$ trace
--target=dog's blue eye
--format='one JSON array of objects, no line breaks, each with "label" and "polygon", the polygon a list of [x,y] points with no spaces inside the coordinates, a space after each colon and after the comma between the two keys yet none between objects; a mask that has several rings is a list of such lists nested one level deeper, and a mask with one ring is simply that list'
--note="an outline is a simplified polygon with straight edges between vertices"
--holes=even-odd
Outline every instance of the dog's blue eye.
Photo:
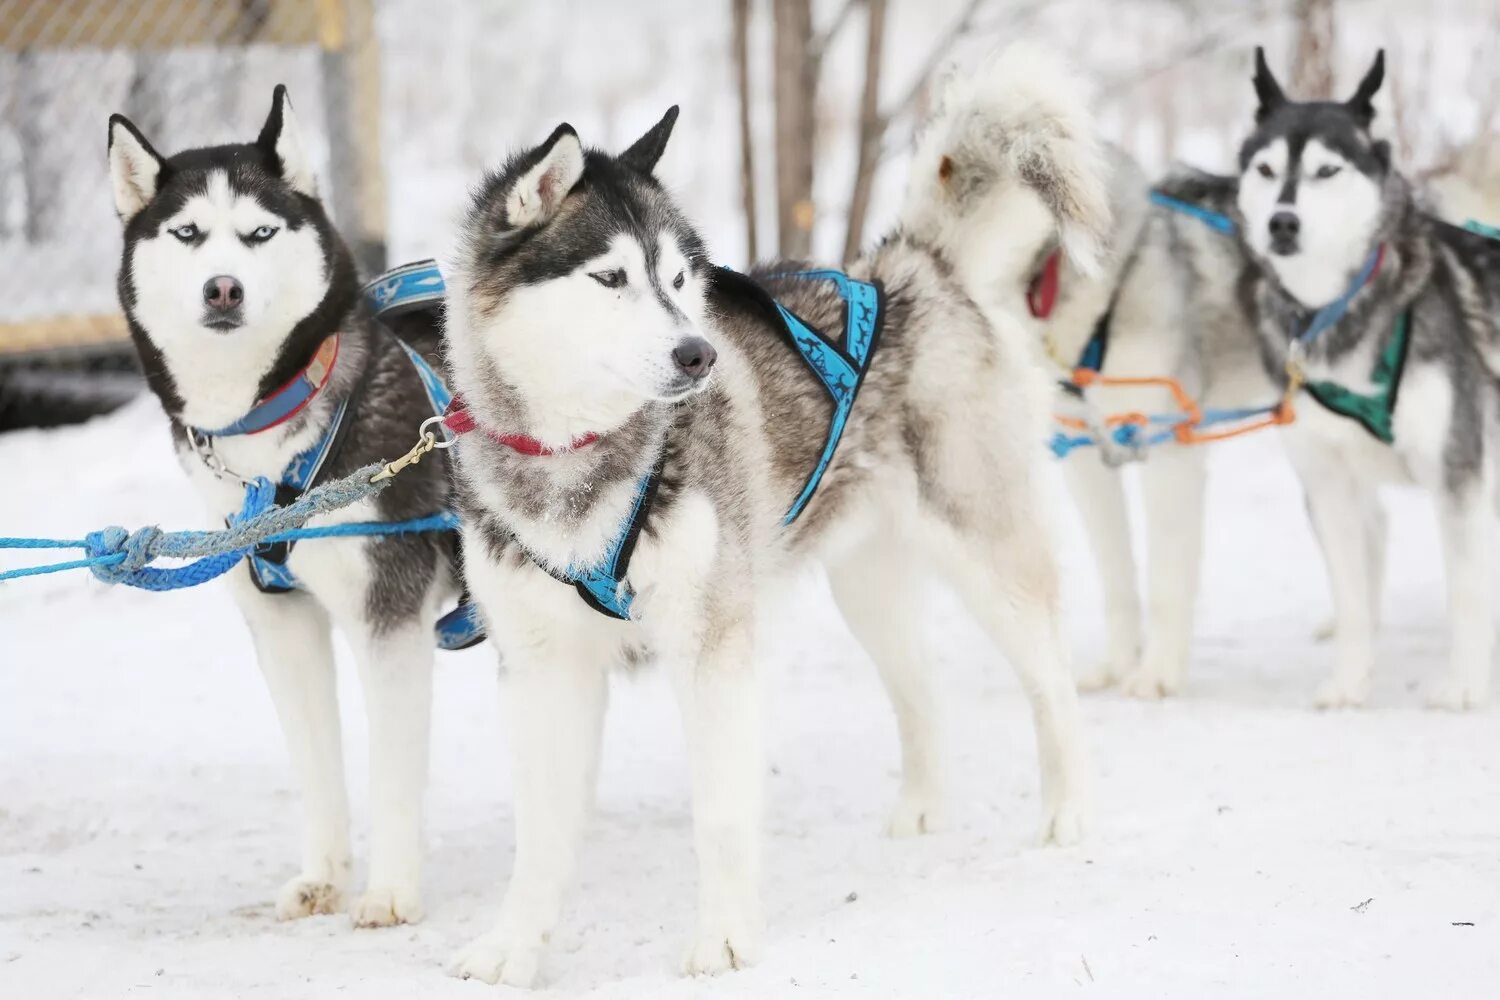
[{"label": "dog's blue eye", "polygon": [[187,224],[170,230],[169,231],[172,235],[183,242],[190,242],[198,236],[199,230],[194,224]]},{"label": "dog's blue eye", "polygon": [[615,288],[625,284],[626,276],[624,269],[614,269],[609,271],[593,272],[589,276],[607,288]]},{"label": "dog's blue eye", "polygon": [[1257,169],[1260,176],[1269,179],[1275,176],[1274,170],[1266,163],[1263,162],[1258,165]]},{"label": "dog's blue eye", "polygon": [[680,290],[685,283],[685,273],[680,270],[672,282],[674,290]]},{"label": "dog's blue eye", "polygon": [[279,231],[277,227],[267,226],[261,226],[254,230],[250,235],[251,242],[262,243],[267,241],[271,238]]},{"label": "dog's blue eye", "polygon": [[1342,167],[1335,165],[1322,165],[1316,172],[1315,176],[1319,179],[1327,179],[1339,173]]}]

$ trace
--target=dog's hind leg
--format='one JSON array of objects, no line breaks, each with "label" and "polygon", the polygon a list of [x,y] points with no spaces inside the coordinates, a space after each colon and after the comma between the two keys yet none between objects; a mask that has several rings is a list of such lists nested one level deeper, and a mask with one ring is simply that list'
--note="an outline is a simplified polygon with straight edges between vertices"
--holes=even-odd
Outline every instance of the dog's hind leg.
[{"label": "dog's hind leg", "polygon": [[[1068,668],[1067,647],[1061,636],[1059,582],[1049,520],[1017,490],[1006,494],[1008,530],[992,534],[987,530],[951,531],[937,548],[953,585],[1015,669],[1033,713],[1040,767],[1043,816],[1040,838],[1043,843],[1070,844],[1081,837],[1087,805],[1087,764],[1075,683]],[[991,526],[994,521],[993,511],[976,512],[971,524]]]},{"label": "dog's hind leg", "polygon": [[1106,627],[1106,646],[1102,660],[1095,669],[1079,677],[1079,687],[1086,689],[1104,688],[1128,676],[1137,666],[1140,649],[1140,606],[1137,588],[1137,574],[1131,539],[1128,511],[1121,471],[1107,466],[1094,455],[1080,454],[1065,463],[1066,478],[1082,520],[1099,574],[1103,596]]},{"label": "dog's hind leg", "polygon": [[361,678],[369,726],[369,753],[371,820],[370,868],[366,888],[351,910],[355,926],[376,927],[419,922],[423,915],[420,893],[422,857],[422,808],[428,768],[434,641],[430,623],[435,615],[427,614],[382,631],[349,632]]},{"label": "dog's hind leg", "polygon": [[330,624],[327,614],[312,598],[302,594],[268,595],[256,590],[243,568],[231,574],[233,593],[250,629],[259,665],[270,692],[302,798],[304,815],[300,872],[280,889],[276,902],[276,916],[282,920],[341,911],[351,869],[348,810]]},{"label": "dog's hind leg", "polygon": [[682,968],[687,975],[715,974],[752,965],[759,959],[763,930],[759,883],[759,856],[765,762],[761,724],[759,679],[753,659],[752,629],[748,621],[728,615],[709,615],[718,620],[698,657],[668,656],[667,663],[682,716],[691,771],[695,849],[699,873],[697,926]]},{"label": "dog's hind leg", "polygon": [[1145,648],[1138,671],[1124,681],[1123,691],[1137,697],[1154,698],[1177,693],[1184,683],[1191,648],[1195,603],[1200,571],[1204,520],[1205,456],[1201,448],[1169,445],[1155,449],[1140,468],[1142,491],[1146,509],[1148,553],[1148,602]]},{"label": "dog's hind leg", "polygon": [[910,547],[899,547],[883,532],[880,543],[869,543],[828,570],[834,597],[850,629],[876,665],[894,709],[901,746],[902,776],[899,797],[886,831],[896,837],[936,831],[941,826],[943,809],[943,777],[934,682],[922,642],[920,570],[925,568]]},{"label": "dog's hind leg", "polygon": [[1480,707],[1487,701],[1491,680],[1494,637],[1492,567],[1492,523],[1488,488],[1472,484],[1454,493],[1440,492],[1438,503],[1446,566],[1451,642],[1448,672],[1429,688],[1427,700],[1432,707],[1456,710]]}]

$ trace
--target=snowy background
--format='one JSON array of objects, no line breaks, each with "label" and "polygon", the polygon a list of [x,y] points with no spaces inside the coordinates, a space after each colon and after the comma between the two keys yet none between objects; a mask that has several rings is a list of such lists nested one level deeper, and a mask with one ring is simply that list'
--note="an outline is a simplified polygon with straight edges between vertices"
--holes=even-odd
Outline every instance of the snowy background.
[{"label": "snowy background", "polygon": [[[895,727],[872,667],[844,634],[821,627],[832,611],[822,580],[811,576],[790,594],[764,663],[771,683],[766,868],[767,958],[755,970],[707,983],[674,978],[693,906],[686,765],[667,684],[655,673],[615,680],[596,820],[544,981],[557,995],[598,997],[1487,996],[1500,989],[1500,712],[1448,716],[1422,711],[1419,686],[1442,667],[1447,643],[1440,554],[1428,505],[1414,493],[1392,493],[1391,572],[1371,709],[1318,715],[1307,704],[1332,655],[1311,637],[1328,604],[1295,480],[1269,435],[1214,450],[1202,600],[1188,694],[1152,705],[1104,693],[1083,700],[1096,766],[1096,824],[1082,847],[1043,851],[1030,846],[1038,814],[1030,718],[1003,662],[945,594],[934,594],[930,620],[945,687],[954,799],[949,832],[899,843],[878,835],[897,787]],[[111,589],[78,574],[0,585],[0,997],[483,996],[488,987],[444,979],[441,964],[490,922],[511,860],[513,828],[493,653],[486,647],[439,659],[428,831],[427,922],[356,934],[344,916],[276,923],[269,902],[296,858],[299,808],[275,721],[243,627],[221,587],[161,596]],[[391,258],[440,254],[468,186],[507,152],[570,120],[589,143],[618,148],[677,102],[684,114],[661,170],[724,262],[744,262],[728,4],[497,3],[394,0],[379,5]],[[1285,57],[1293,27],[1277,3],[1059,2],[1015,7],[955,48],[961,59],[1019,32],[1064,44],[1098,83],[1100,124],[1154,170],[1176,157],[1227,168],[1250,113],[1249,58],[1257,41]],[[129,92],[131,57],[101,50],[32,60],[28,81],[8,54],[0,62],[0,320],[76,305],[109,311],[117,245],[103,167],[104,121]],[[150,399],[78,429],[0,435],[0,525],[8,534],[73,536],[106,524],[204,525],[168,450],[164,420]],[[1398,143],[1413,170],[1442,167],[1483,125],[1500,62],[1492,2],[1342,2],[1337,80],[1347,90],[1382,43],[1408,98]],[[214,52],[180,53],[183,123],[158,138],[164,148],[253,136],[276,81],[289,83],[311,143],[322,150],[315,55],[250,50],[226,68]],[[830,48],[819,88],[815,250],[837,256],[852,169],[862,41],[856,22]],[[15,169],[22,85],[50,94],[47,135],[76,145],[53,235],[40,244],[23,239]],[[901,96],[963,2],[893,3],[883,94]],[[1066,502],[1060,501],[1070,634],[1081,667],[1101,646],[1096,584]],[[347,684],[345,735],[357,838],[364,833],[364,730],[356,684]],[[878,178],[868,233],[882,230],[905,172],[901,128]],[[769,98],[756,107],[755,131],[771,145]],[[1394,87],[1381,98],[1384,124],[1395,131]],[[764,17],[751,32],[755,52],[769,47]],[[762,199],[762,234],[775,222],[772,199]],[[89,81],[63,92],[47,81]]]}]

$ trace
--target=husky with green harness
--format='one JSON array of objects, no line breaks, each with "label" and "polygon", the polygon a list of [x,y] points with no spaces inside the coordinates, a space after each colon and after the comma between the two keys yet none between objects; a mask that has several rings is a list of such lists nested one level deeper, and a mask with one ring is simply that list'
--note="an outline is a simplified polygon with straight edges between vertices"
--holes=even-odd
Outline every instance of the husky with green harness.
[{"label": "husky with green harness", "polygon": [[1451,642],[1447,668],[1432,679],[1427,701],[1436,708],[1465,709],[1482,705],[1491,690],[1494,619],[1491,556],[1500,434],[1500,241],[1482,227],[1457,227],[1437,220],[1417,207],[1408,184],[1391,164],[1391,149],[1371,134],[1374,96],[1384,75],[1379,55],[1349,101],[1290,102],[1259,54],[1255,84],[1260,103],[1255,130],[1242,148],[1238,203],[1244,244],[1258,265],[1251,291],[1267,373],[1306,390],[1285,443],[1302,480],[1332,586],[1337,638],[1334,669],[1314,698],[1321,707],[1359,706],[1368,697],[1386,537],[1377,489],[1392,482],[1422,486],[1435,498],[1447,571]]}]

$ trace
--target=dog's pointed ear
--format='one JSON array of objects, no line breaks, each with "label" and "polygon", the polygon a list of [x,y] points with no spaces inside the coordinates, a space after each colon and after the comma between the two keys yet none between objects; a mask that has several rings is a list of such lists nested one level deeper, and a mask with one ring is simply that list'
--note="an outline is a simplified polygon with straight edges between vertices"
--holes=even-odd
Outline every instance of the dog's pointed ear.
[{"label": "dog's pointed ear", "polygon": [[316,197],[316,179],[302,143],[295,116],[285,85],[277,85],[274,91],[271,110],[256,141],[257,145],[272,155],[279,164],[282,178],[296,191],[309,197]]},{"label": "dog's pointed ear", "polygon": [[566,197],[581,180],[584,170],[584,152],[576,132],[571,125],[564,123],[559,125],[544,143],[525,157],[530,163],[511,186],[505,197],[505,224],[507,229],[518,229],[545,224],[555,216]]},{"label": "dog's pointed ear", "polygon": [[618,157],[618,161],[627,164],[644,173],[650,174],[663,154],[678,117],[679,109],[678,105],[672,105],[658,122]]},{"label": "dog's pointed ear", "polygon": [[121,220],[127,222],[147,206],[158,191],[165,165],[164,160],[130,121],[122,115],[116,114],[109,119],[108,159],[115,205]]},{"label": "dog's pointed ear", "polygon": [[1284,92],[1272,73],[1265,58],[1264,49],[1258,46],[1255,51],[1255,72],[1253,78],[1253,83],[1259,102],[1255,117],[1257,122],[1263,120],[1287,102]]},{"label": "dog's pointed ear", "polygon": [[1373,98],[1382,85],[1384,74],[1384,49],[1379,49],[1371,67],[1358,85],[1355,93],[1346,103],[1346,108],[1366,127],[1372,122],[1375,116]]}]

